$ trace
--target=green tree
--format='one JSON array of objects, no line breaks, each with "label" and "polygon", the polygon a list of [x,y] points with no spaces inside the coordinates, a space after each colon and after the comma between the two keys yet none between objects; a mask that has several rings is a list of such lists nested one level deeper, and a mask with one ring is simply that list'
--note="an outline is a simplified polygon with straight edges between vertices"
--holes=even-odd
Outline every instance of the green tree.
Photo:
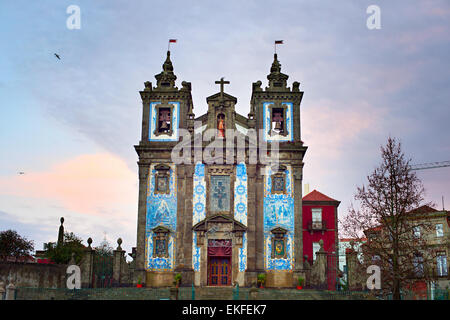
[{"label": "green tree", "polygon": [[78,265],[80,263],[83,256],[83,252],[85,247],[82,243],[82,239],[78,237],[72,232],[64,232],[64,241],[59,245],[53,242],[48,243],[44,245],[44,249],[46,252],[46,257],[57,264],[68,264],[71,259],[73,253],[74,255],[75,261]]},{"label": "green tree", "polygon": [[29,256],[34,249],[34,242],[23,237],[19,235],[16,231],[12,230],[8,230],[0,232],[0,260],[5,261],[9,257],[13,257],[17,259],[20,258]]}]

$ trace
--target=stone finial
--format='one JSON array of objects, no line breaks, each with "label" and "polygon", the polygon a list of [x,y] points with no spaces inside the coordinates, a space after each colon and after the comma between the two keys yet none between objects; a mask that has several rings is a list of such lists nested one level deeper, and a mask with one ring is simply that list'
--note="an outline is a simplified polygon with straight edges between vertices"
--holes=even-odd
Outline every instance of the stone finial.
[{"label": "stone finial", "polygon": [[91,237],[89,237],[87,241],[88,245],[88,248],[91,248],[91,245],[93,241]]},{"label": "stone finial", "polygon": [[320,247],[319,251],[322,252],[324,251],[323,243],[323,239],[320,239],[319,242]]},{"label": "stone finial", "polygon": [[58,237],[57,245],[61,245],[64,241],[64,228],[63,224],[64,222],[64,217],[61,217],[60,220],[61,224],[59,228]]},{"label": "stone finial", "polygon": [[189,82],[183,81],[182,84],[182,90],[185,90],[190,92],[192,89],[192,87],[191,82]]},{"label": "stone finial", "polygon": [[155,77],[157,81],[157,88],[174,88],[175,84],[175,80],[177,79],[173,71],[174,69],[172,63],[170,59],[170,51],[167,51],[167,56],[165,61],[163,65],[163,70],[160,74],[156,75],[155,76]]},{"label": "stone finial", "polygon": [[152,82],[148,81],[144,82],[145,89],[143,90],[146,91],[152,91]]},{"label": "stone finial", "polygon": [[75,257],[75,253],[73,252],[72,251],[70,262],[69,260],[69,265],[75,265],[76,263]]},{"label": "stone finial", "polygon": [[288,75],[281,73],[281,65],[278,59],[276,52],[274,55],[274,60],[271,67],[270,72],[270,74],[266,77],[269,81],[269,88],[278,90],[281,89],[287,90],[287,80],[289,77]]},{"label": "stone finial", "polygon": [[10,282],[6,288],[6,291],[5,300],[15,300],[15,292],[16,288],[13,282]]},{"label": "stone finial", "polygon": [[116,250],[122,250],[121,246],[122,242],[122,239],[120,238],[119,237],[117,241],[118,245],[118,246]]}]

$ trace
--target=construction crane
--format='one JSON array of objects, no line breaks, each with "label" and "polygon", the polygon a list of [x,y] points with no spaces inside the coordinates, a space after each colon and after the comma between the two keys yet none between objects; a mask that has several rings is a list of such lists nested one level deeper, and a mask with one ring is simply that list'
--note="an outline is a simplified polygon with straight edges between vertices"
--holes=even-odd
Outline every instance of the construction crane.
[{"label": "construction crane", "polygon": [[450,165],[450,161],[443,161],[441,162],[435,162],[419,164],[411,165],[411,170],[420,170],[436,168],[445,167],[449,167]]}]

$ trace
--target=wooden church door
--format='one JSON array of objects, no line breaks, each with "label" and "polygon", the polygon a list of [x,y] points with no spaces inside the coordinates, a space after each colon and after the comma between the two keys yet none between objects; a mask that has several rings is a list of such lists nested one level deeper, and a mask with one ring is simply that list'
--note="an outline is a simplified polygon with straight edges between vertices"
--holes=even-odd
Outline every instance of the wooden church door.
[{"label": "wooden church door", "polygon": [[210,239],[208,242],[208,285],[213,286],[227,286],[231,285],[232,270],[231,261],[232,247],[232,243],[230,239],[226,240],[219,240]]},{"label": "wooden church door", "polygon": [[209,262],[209,270],[208,284],[211,286],[227,286],[231,285],[231,261],[230,257],[210,257]]}]

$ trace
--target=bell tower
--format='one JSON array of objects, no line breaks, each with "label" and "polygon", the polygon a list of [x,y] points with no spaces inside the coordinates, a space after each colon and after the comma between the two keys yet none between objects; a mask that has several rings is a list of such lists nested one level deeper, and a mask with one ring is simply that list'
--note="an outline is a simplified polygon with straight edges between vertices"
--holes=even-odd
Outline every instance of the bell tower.
[{"label": "bell tower", "polygon": [[302,224],[302,187],[303,159],[307,149],[301,140],[300,113],[300,105],[304,93],[299,90],[300,82],[293,82],[292,88],[288,87],[287,81],[289,76],[281,72],[281,65],[276,52],[267,78],[268,86],[263,89],[261,81],[254,82],[252,86],[251,104],[248,122],[249,126],[256,129],[260,141],[268,143],[268,150],[274,142],[279,142],[279,165],[277,170],[270,165],[259,165],[258,171],[265,173],[256,177],[256,185],[261,186],[257,193],[261,195],[263,204],[256,207],[256,225],[255,244],[256,252],[264,252],[260,255],[256,255],[256,273],[267,273],[266,287],[287,287],[294,286],[299,276],[306,277],[303,271]]},{"label": "bell tower", "polygon": [[142,102],[142,128],[141,139],[135,149],[139,157],[139,192],[136,261],[136,275],[135,282],[141,280],[149,286],[163,286],[170,285],[173,280],[173,273],[182,269],[183,276],[187,281],[193,272],[184,266],[189,266],[192,246],[177,250],[176,243],[186,242],[193,235],[187,231],[185,216],[192,215],[192,208],[185,204],[185,197],[192,198],[192,188],[184,187],[192,178],[192,168],[188,165],[175,165],[171,158],[171,150],[181,139],[180,129],[188,129],[192,134],[194,127],[194,116],[190,82],[182,82],[180,90],[176,85],[176,77],[169,51],[162,66],[162,71],[155,76],[157,85],[153,87],[151,82],[146,81],[144,90],[140,91]]}]

